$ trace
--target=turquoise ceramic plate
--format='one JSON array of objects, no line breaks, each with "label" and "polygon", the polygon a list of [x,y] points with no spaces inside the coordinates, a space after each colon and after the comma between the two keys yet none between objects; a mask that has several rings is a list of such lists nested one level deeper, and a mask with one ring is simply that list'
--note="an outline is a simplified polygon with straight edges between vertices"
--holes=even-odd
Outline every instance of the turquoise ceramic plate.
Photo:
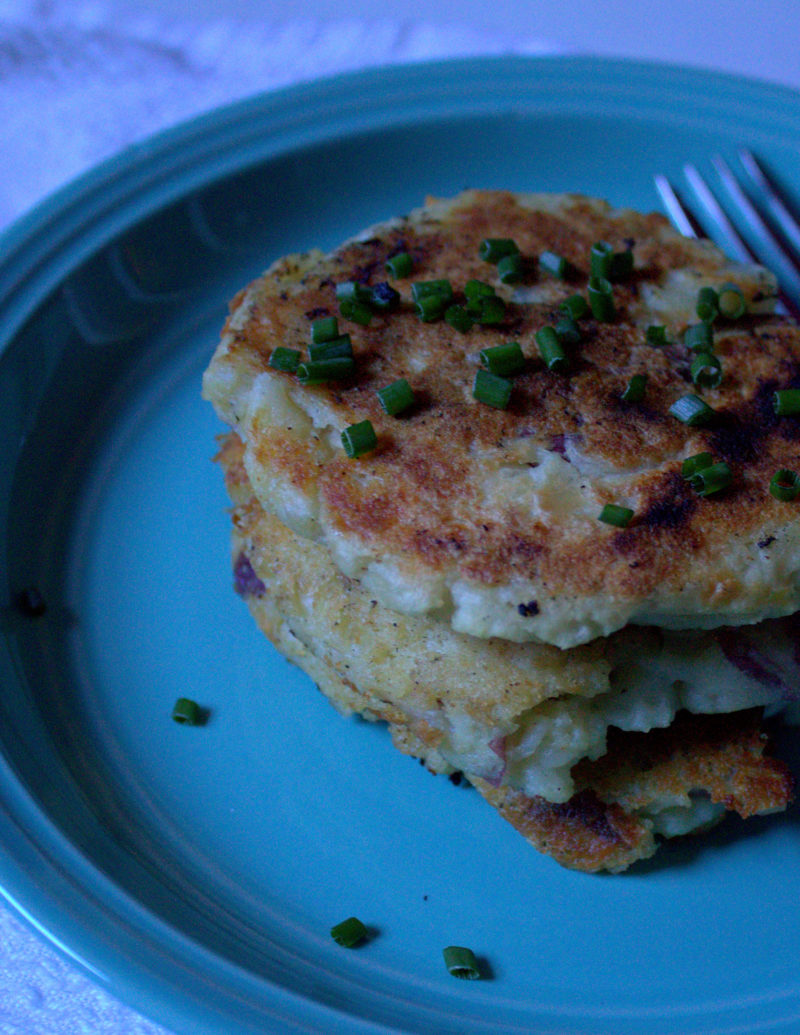
[{"label": "turquoise ceramic plate", "polygon": [[[588,192],[642,208],[657,207],[651,176],[748,143],[790,188],[800,190],[800,105],[796,94],[771,86],[675,69],[583,59],[503,59],[372,71],[261,97],[183,126],[121,156],[62,192],[9,231],[0,247],[0,463],[5,536],[0,713],[0,884],[9,902],[112,992],[179,1032],[405,1032],[670,1033],[798,1030],[800,1023],[800,845],[796,813],[742,827],[732,821],[704,841],[666,848],[656,862],[615,879],[568,873],[535,852],[472,792],[435,777],[392,749],[384,729],[337,717],[312,685],[271,651],[230,589],[226,500],[211,456],[219,426],[198,388],[231,295],[280,253],[330,245],[370,223],[466,186]],[[485,964],[486,981],[458,982],[446,975],[440,952],[449,943],[470,945]],[[338,948],[328,936],[330,925],[353,913],[375,928],[373,940],[353,952]],[[170,720],[172,702],[190,695],[211,711],[205,728],[180,727]],[[14,606],[19,590],[38,586],[48,611],[33,619]]]}]

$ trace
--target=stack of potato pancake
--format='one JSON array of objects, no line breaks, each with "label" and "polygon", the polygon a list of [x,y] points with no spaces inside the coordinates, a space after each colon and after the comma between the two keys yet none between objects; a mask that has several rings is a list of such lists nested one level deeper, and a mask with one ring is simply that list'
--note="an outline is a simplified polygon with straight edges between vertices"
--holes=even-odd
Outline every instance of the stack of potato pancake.
[{"label": "stack of potato pancake", "polygon": [[618,871],[654,852],[660,839],[710,826],[730,809],[744,817],[784,809],[793,795],[789,769],[771,754],[764,723],[779,715],[791,720],[800,682],[795,616],[800,603],[800,327],[773,311],[777,285],[764,268],[732,264],[710,243],[683,239],[658,215],[621,210],[585,196],[469,191],[370,228],[329,254],[314,252],[283,258],[235,298],[218,347],[204,378],[204,394],[230,429],[218,452],[233,505],[234,584],[275,648],[302,667],[339,710],[388,723],[396,746],[438,772],[460,772],[535,846],[569,868]]}]

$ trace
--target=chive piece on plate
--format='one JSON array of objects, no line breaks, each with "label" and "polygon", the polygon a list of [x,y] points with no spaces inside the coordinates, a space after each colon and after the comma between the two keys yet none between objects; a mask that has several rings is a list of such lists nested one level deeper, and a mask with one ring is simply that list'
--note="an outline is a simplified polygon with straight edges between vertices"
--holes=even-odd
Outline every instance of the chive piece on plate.
[{"label": "chive piece on plate", "polygon": [[313,321],[311,325],[311,342],[314,344],[319,344],[333,339],[339,336],[338,321],[336,316],[329,316],[319,318]]},{"label": "chive piece on plate", "polygon": [[567,259],[559,254],[552,251],[545,251],[539,255],[539,266],[546,272],[559,279],[566,279],[573,273],[573,268]]},{"label": "chive piece on plate", "polygon": [[700,387],[717,387],[721,382],[723,375],[721,362],[717,356],[708,352],[697,352],[690,368],[690,375],[693,383]]},{"label": "chive piece on plate", "polygon": [[589,303],[593,315],[599,322],[609,322],[614,319],[616,313],[611,282],[607,278],[597,277],[590,277],[587,291]]},{"label": "chive piece on plate", "polygon": [[502,257],[497,264],[497,271],[500,281],[505,284],[512,284],[520,282],[524,276],[524,268],[522,256],[518,254],[510,254]]},{"label": "chive piece on plate", "polygon": [[702,468],[694,473],[688,480],[690,485],[699,495],[706,497],[716,494],[728,487],[732,480],[732,470],[726,462],[719,462]]},{"label": "chive piece on plate", "polygon": [[401,378],[378,390],[377,394],[382,407],[388,416],[396,416],[411,407],[416,399],[407,379]]},{"label": "chive piece on plate", "polygon": [[342,444],[348,457],[356,458],[374,449],[377,444],[377,437],[371,421],[365,420],[348,426],[341,433]]},{"label": "chive piece on plate", "polygon": [[769,487],[770,493],[777,499],[783,501],[790,501],[796,499],[800,492],[800,475],[791,470],[785,469],[780,469],[775,472],[770,482]]},{"label": "chive piece on plate", "polygon": [[301,359],[301,355],[300,351],[281,346],[277,346],[270,355],[269,364],[271,368],[285,372],[292,373],[296,372]]},{"label": "chive piece on plate", "polygon": [[477,322],[482,325],[496,325],[502,323],[505,317],[506,308],[503,299],[495,295],[480,298],[476,318]]},{"label": "chive piece on plate", "polygon": [[662,325],[649,325],[646,329],[645,334],[645,338],[648,344],[659,346],[665,345],[667,342],[666,326]]},{"label": "chive piece on plate", "polygon": [[696,426],[704,424],[711,420],[715,411],[697,396],[689,394],[681,397],[672,404],[669,409],[670,414],[682,422],[690,426]]},{"label": "chive piece on plate", "polygon": [[350,917],[333,926],[330,931],[331,936],[336,943],[347,948],[351,948],[366,939],[368,931],[365,925],[357,917]]},{"label": "chive piece on plate", "polygon": [[699,471],[713,464],[713,458],[711,453],[707,452],[702,452],[688,457],[683,460],[681,468],[681,473],[684,478],[688,480]]},{"label": "chive piece on plate", "polygon": [[556,330],[550,325],[546,325],[536,332],[535,337],[539,350],[540,355],[549,371],[556,373],[566,373],[569,367],[569,362]]},{"label": "chive piece on plate", "polygon": [[309,344],[309,357],[312,362],[316,362],[331,359],[345,357],[353,358],[352,340],[348,333],[316,344]]},{"label": "chive piece on plate", "polygon": [[783,389],[775,392],[773,398],[773,404],[776,415],[782,416],[800,413],[800,389]]},{"label": "chive piece on plate", "polygon": [[201,711],[197,703],[192,699],[181,697],[175,702],[172,712],[172,717],[175,722],[180,724],[197,726],[201,724]]},{"label": "chive piece on plate", "polygon": [[519,249],[515,241],[510,239],[498,238],[487,238],[482,241],[479,250],[479,256],[482,260],[496,265],[503,258],[509,255],[519,254]]},{"label": "chive piece on plate", "polygon": [[699,323],[687,326],[684,336],[684,343],[686,347],[692,351],[713,352],[713,331],[710,323],[704,322]]},{"label": "chive piece on plate", "polygon": [[622,528],[626,527],[630,523],[634,513],[632,509],[622,506],[614,504],[605,504],[598,516],[599,520],[610,525]]},{"label": "chive piece on plate", "polygon": [[506,409],[509,403],[512,389],[512,382],[506,378],[497,375],[480,368],[476,373],[473,384],[473,397],[478,401],[497,409]]},{"label": "chive piece on plate", "polygon": [[555,323],[554,328],[561,344],[576,345],[581,342],[581,331],[575,319],[568,314],[564,314]]},{"label": "chive piece on plate", "polygon": [[590,273],[592,277],[608,279],[611,269],[613,250],[612,246],[608,242],[602,241],[598,241],[592,247],[590,253]]},{"label": "chive piece on plate", "polygon": [[742,291],[736,284],[730,283],[726,283],[719,288],[718,299],[718,303],[720,314],[727,319],[734,320],[743,316],[746,311],[746,302]]},{"label": "chive piece on plate", "polygon": [[559,306],[559,310],[567,315],[571,316],[575,320],[580,320],[589,310],[589,305],[585,298],[580,294],[576,293],[565,299]]},{"label": "chive piece on plate", "polygon": [[308,385],[317,385],[328,381],[341,379],[352,373],[355,365],[352,357],[343,356],[313,361],[309,361],[299,364],[297,371],[297,377],[301,384]]},{"label": "chive piece on plate", "polygon": [[339,309],[340,314],[345,318],[353,322],[363,326],[368,326],[371,322],[373,313],[368,303],[351,298],[345,298],[340,302]]},{"label": "chive piece on plate", "polygon": [[508,377],[520,372],[524,368],[525,360],[519,342],[510,342],[501,345],[485,348],[480,352],[480,358],[490,372],[503,377]]},{"label": "chive piece on plate", "polygon": [[637,374],[632,376],[621,396],[622,400],[627,403],[636,403],[641,401],[645,392],[647,381],[647,375],[643,374]]},{"label": "chive piece on plate", "polygon": [[445,322],[461,333],[465,333],[471,329],[474,323],[473,315],[463,305],[454,304],[445,309],[444,316]]},{"label": "chive piece on plate", "polygon": [[448,946],[443,951],[444,962],[450,975],[460,979],[475,980],[480,978],[480,970],[475,956],[471,949],[458,946]]}]

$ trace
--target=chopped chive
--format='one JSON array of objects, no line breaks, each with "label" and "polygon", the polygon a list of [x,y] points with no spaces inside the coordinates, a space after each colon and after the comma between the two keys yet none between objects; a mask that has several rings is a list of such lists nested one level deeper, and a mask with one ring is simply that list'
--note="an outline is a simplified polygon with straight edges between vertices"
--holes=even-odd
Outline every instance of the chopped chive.
[{"label": "chopped chive", "polygon": [[494,295],[481,298],[479,307],[476,317],[477,322],[483,325],[495,325],[501,323],[505,316],[506,307],[504,301],[499,297]]},{"label": "chopped chive", "polygon": [[377,391],[378,398],[385,412],[391,416],[396,416],[410,407],[415,401],[414,393],[406,379],[401,378]]},{"label": "chopped chive", "polygon": [[599,521],[621,528],[625,527],[630,523],[634,513],[632,509],[623,506],[612,504],[605,504],[598,516]]},{"label": "chopped chive", "polygon": [[560,341],[565,344],[572,345],[578,344],[581,340],[581,331],[575,319],[569,315],[565,314],[556,321],[554,328]]},{"label": "chopped chive", "polygon": [[351,298],[345,298],[340,302],[339,309],[340,315],[349,320],[363,326],[368,326],[372,318],[372,311],[370,307],[367,303]]},{"label": "chopped chive", "polygon": [[463,306],[456,304],[447,308],[444,313],[444,318],[447,323],[456,330],[465,333],[470,330],[474,322],[473,315]]},{"label": "chopped chive", "polygon": [[377,312],[386,313],[394,311],[400,304],[400,294],[386,282],[381,282],[376,284],[371,288],[369,304]]},{"label": "chopped chive", "polygon": [[688,480],[701,470],[713,464],[713,458],[710,452],[702,452],[688,457],[683,460],[681,468],[681,473],[684,478]]},{"label": "chopped chive", "polygon": [[411,273],[413,269],[413,262],[409,252],[400,252],[387,260],[386,264],[386,268],[390,275],[395,279],[403,279],[408,277]]},{"label": "chopped chive", "polygon": [[338,302],[349,301],[368,303],[370,299],[370,291],[369,287],[355,281],[345,281],[337,284],[335,289]]},{"label": "chopped chive", "polygon": [[598,321],[609,322],[614,319],[616,312],[613,297],[613,291],[611,283],[607,278],[597,277],[589,278],[587,293],[590,307],[593,315]]},{"label": "chopped chive", "polygon": [[464,295],[469,300],[485,298],[494,296],[497,293],[492,285],[476,279],[472,279],[467,281],[464,287]]},{"label": "chopped chive", "polygon": [[480,358],[491,373],[504,377],[508,377],[520,372],[524,368],[525,360],[519,342],[510,342],[502,345],[485,348],[480,352]]},{"label": "chopped chive", "polygon": [[574,269],[570,263],[562,256],[552,251],[545,251],[539,255],[539,265],[543,270],[559,279],[567,279],[573,274]]},{"label": "chopped chive", "polygon": [[338,321],[335,316],[329,316],[314,320],[311,325],[311,342],[314,344],[319,344],[333,339],[339,336]]},{"label": "chopped chive", "polygon": [[480,978],[480,970],[474,953],[468,948],[457,946],[448,946],[443,951],[444,962],[450,975],[460,979],[475,980]]},{"label": "chopped chive", "polygon": [[646,328],[645,337],[648,344],[659,346],[667,344],[666,326],[662,325],[650,325]]},{"label": "chopped chive", "polygon": [[689,426],[696,426],[707,423],[714,415],[714,410],[701,399],[694,395],[688,394],[675,401],[669,409],[670,414]]},{"label": "chopped chive", "polygon": [[506,409],[509,403],[512,389],[512,382],[505,378],[479,368],[475,375],[473,386],[473,397],[478,401],[497,409]]},{"label": "chopped chive", "polygon": [[579,294],[574,294],[563,300],[558,309],[567,315],[571,316],[574,320],[578,320],[588,312],[589,306],[585,298]]},{"label": "chopped chive", "polygon": [[627,248],[612,254],[610,268],[607,278],[613,282],[620,282],[629,279],[634,269],[634,260],[632,248]]},{"label": "chopped chive", "polygon": [[711,323],[715,319],[719,312],[719,298],[715,288],[708,286],[704,286],[698,293],[696,304],[696,313],[700,320],[707,323]]},{"label": "chopped chive", "polygon": [[450,301],[453,296],[453,291],[452,286],[449,280],[443,278],[429,281],[418,281],[412,284],[412,297],[414,301],[418,301],[423,298],[433,296],[442,298],[446,301]]},{"label": "chopped chive", "polygon": [[726,283],[719,288],[718,302],[720,314],[727,319],[735,320],[743,316],[746,311],[746,302],[742,291],[736,284],[730,283]]},{"label": "chopped chive", "polygon": [[602,241],[598,241],[592,247],[590,253],[590,273],[591,277],[608,279],[612,264],[613,248],[608,242]]},{"label": "chopped chive", "polygon": [[779,469],[773,476],[769,485],[769,492],[777,499],[783,501],[790,501],[796,499],[800,492],[800,477],[796,472],[786,469]]},{"label": "chopped chive", "polygon": [[785,389],[774,392],[773,403],[775,413],[780,416],[789,415],[800,413],[800,389]]},{"label": "chopped chive", "polygon": [[684,345],[692,351],[701,351],[709,353],[713,351],[713,331],[710,323],[704,322],[687,326],[684,335]]},{"label": "chopped chive", "polygon": [[349,334],[345,334],[317,344],[313,344],[309,345],[309,359],[314,362],[341,357],[353,357],[352,341]]},{"label": "chopped chive", "polygon": [[441,318],[444,314],[447,307],[447,300],[444,295],[430,294],[419,296],[415,303],[415,311],[422,322],[432,322]]},{"label": "chopped chive", "polygon": [[519,283],[524,278],[524,268],[522,256],[518,254],[509,254],[502,257],[497,264],[497,270],[498,276],[501,282],[507,284]]},{"label": "chopped chive", "polygon": [[637,374],[632,376],[621,396],[622,400],[627,403],[636,403],[641,401],[644,395],[647,382],[647,375],[643,374]]},{"label": "chopped chive", "polygon": [[732,470],[726,462],[721,462],[703,467],[695,472],[688,480],[692,488],[700,495],[704,497],[716,494],[728,487],[732,480]]},{"label": "chopped chive", "polygon": [[569,362],[558,335],[554,327],[547,325],[536,332],[535,337],[539,350],[540,356],[549,370],[555,373],[565,373],[569,367]]},{"label": "chopped chive", "polygon": [[331,936],[336,943],[347,948],[351,948],[367,938],[367,929],[363,923],[356,917],[350,917],[331,928],[330,932]]},{"label": "chopped chive", "polygon": [[310,360],[299,365],[297,369],[298,380],[305,385],[312,385],[340,379],[349,375],[354,370],[354,361],[352,357],[340,356],[314,361]]},{"label": "chopped chive", "polygon": [[365,420],[346,427],[341,434],[342,443],[348,457],[356,458],[374,449],[377,444],[377,437],[371,421]]},{"label": "chopped chive", "polygon": [[693,383],[701,387],[717,387],[721,382],[723,376],[721,362],[716,355],[706,352],[697,352],[690,368],[690,373]]},{"label": "chopped chive", "polygon": [[479,255],[481,259],[492,264],[496,264],[504,257],[511,255],[519,254],[519,249],[516,243],[510,239],[487,238],[481,242],[479,249]]},{"label": "chopped chive", "polygon": [[273,350],[269,360],[269,366],[274,369],[286,372],[293,373],[296,371],[301,359],[301,353],[297,350],[279,346]]},{"label": "chopped chive", "polygon": [[193,700],[188,698],[182,697],[177,700],[173,706],[172,715],[173,720],[179,724],[192,725],[200,725],[202,720],[201,711],[197,703]]}]

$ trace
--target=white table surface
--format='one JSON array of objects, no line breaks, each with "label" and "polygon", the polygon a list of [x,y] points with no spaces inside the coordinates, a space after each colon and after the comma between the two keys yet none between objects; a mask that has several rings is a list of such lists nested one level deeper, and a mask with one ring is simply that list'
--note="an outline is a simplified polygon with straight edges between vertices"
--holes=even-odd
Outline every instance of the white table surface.
[{"label": "white table surface", "polygon": [[[768,79],[800,88],[800,2],[796,0],[538,0],[439,0],[383,0],[379,6],[358,0],[267,0],[0,0],[0,229],[60,184],[136,139],[200,111],[253,92],[366,64],[466,54],[565,52],[602,54],[685,64]],[[165,1030],[114,999],[24,924],[8,907],[0,903],[0,1035],[166,1035]]]}]

